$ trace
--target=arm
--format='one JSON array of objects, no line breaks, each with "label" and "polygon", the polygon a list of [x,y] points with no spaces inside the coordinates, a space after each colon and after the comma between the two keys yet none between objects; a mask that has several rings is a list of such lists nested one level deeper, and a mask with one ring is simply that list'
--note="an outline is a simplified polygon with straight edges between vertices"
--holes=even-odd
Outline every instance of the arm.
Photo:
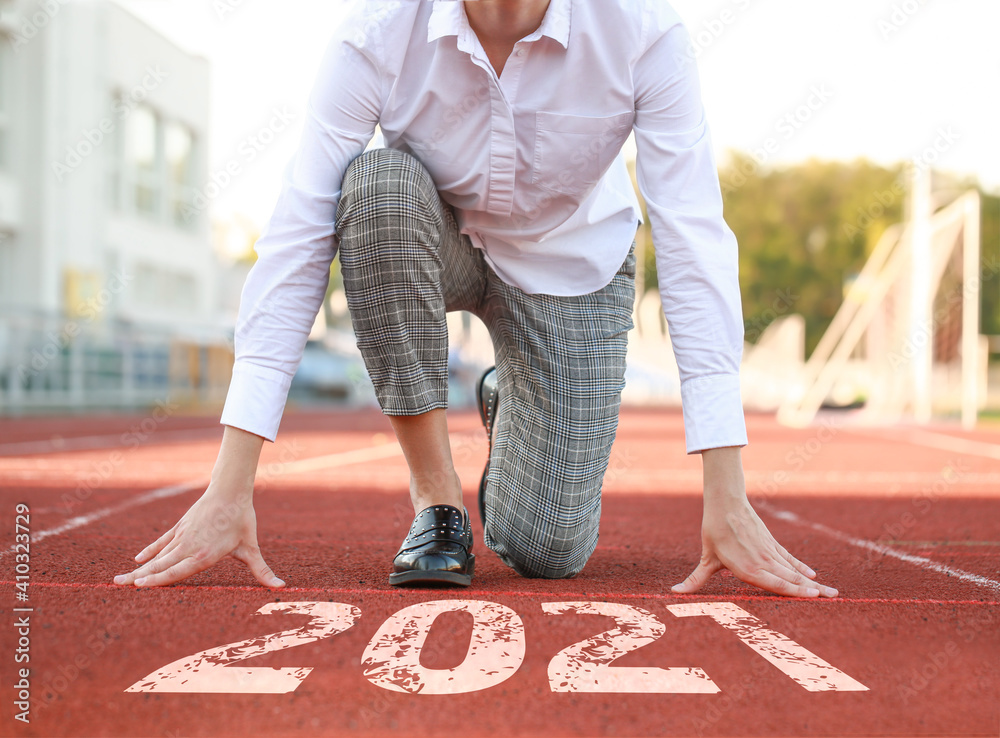
[{"label": "arm", "polygon": [[351,40],[361,20],[351,17],[329,45],[307,104],[303,134],[296,154],[287,167],[276,207],[254,248],[258,257],[244,284],[235,334],[235,364],[221,422],[274,441],[291,382],[301,360],[303,350],[328,287],[330,265],[336,253],[335,216],[340,197],[343,175],[351,161],[361,154],[374,133],[381,107],[381,78],[373,62]]},{"label": "arm", "polygon": [[695,65],[689,53],[690,42],[683,26],[664,17],[659,35],[636,63],[636,109],[637,177],[651,221],[662,300],[682,382],[682,399],[688,453],[702,453],[704,502],[701,563],[674,592],[696,592],[718,569],[727,568],[744,581],[780,594],[803,596],[836,596],[836,590],[814,583],[815,573],[777,543],[750,505],[746,493],[739,448],[747,443],[739,380],[743,335],[736,238],[722,217],[722,197]]},{"label": "arm", "polygon": [[255,247],[258,257],[243,289],[235,336],[235,366],[221,422],[227,426],[210,484],[203,495],[171,529],[137,556],[138,569],[115,578],[115,583],[154,586],[174,583],[205,569],[229,554],[244,562],[264,586],[285,586],[265,563],[257,544],[256,520],[252,502],[255,473],[264,440],[274,441],[292,378],[297,369],[309,333],[327,290],[330,264],[336,252],[335,217],[343,174],[350,162],[361,153],[373,135],[381,105],[381,78],[374,64],[356,44],[370,41],[377,28],[365,25],[366,34],[358,34],[360,17],[348,19],[328,48],[310,97],[299,151],[288,166],[276,208]]},{"label": "arm", "polygon": [[680,374],[687,452],[747,444],[740,389],[739,375],[743,344],[743,326],[738,275],[738,245],[735,237],[723,218],[721,190],[695,64],[686,54],[688,39],[684,26],[677,24],[661,35],[637,62],[635,72],[636,118],[634,127],[637,149],[636,179],[646,202],[652,230],[661,298]]}]

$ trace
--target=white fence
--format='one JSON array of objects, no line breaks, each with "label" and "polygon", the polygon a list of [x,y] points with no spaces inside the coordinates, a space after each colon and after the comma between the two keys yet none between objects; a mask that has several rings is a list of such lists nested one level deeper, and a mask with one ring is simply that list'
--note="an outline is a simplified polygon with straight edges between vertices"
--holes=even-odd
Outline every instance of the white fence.
[{"label": "white fence", "polygon": [[52,410],[130,409],[149,406],[167,398],[181,403],[212,404],[223,401],[233,364],[230,337],[225,332],[186,334],[165,327],[105,319],[91,321],[19,311],[1,311],[0,316],[0,414],[12,415]]}]

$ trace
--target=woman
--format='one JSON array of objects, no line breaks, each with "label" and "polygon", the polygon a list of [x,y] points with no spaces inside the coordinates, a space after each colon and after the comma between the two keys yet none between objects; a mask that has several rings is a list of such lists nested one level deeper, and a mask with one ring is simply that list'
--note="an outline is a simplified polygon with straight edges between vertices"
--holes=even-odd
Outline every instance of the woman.
[{"label": "woman", "polygon": [[[701,453],[704,472],[703,555],[696,569],[674,592],[696,592],[721,567],[768,591],[794,596],[836,596],[836,590],[815,582],[815,573],[778,545],[747,501],[739,451],[746,442],[738,375],[743,341],[735,238],[722,218],[721,195],[688,36],[674,10],[662,0],[590,3],[579,0],[436,0],[432,2],[367,2],[331,43],[311,97],[305,133],[243,292],[233,378],[222,420],[226,429],[210,486],[177,525],[137,556],[138,568],[114,581],[151,587],[179,581],[230,554],[246,563],[262,585],[283,586],[259,553],[252,499],[254,474],[263,442],[274,439],[291,377],[326,289],[329,265],[339,247],[352,320],[383,411],[389,416],[410,468],[415,521],[394,562],[393,583],[471,583],[474,568],[471,529],[448,444],[445,310],[468,309],[487,322],[497,351],[496,400],[485,417],[494,434],[483,489],[485,543],[525,577],[570,577],[581,571],[597,542],[601,486],[616,428],[633,294],[634,258],[631,247],[639,212],[620,150],[630,132],[636,133],[638,181],[650,213],[663,303],[681,376],[688,453]],[[363,153],[378,124],[388,148]],[[222,510],[227,524],[221,532],[210,527]]]}]

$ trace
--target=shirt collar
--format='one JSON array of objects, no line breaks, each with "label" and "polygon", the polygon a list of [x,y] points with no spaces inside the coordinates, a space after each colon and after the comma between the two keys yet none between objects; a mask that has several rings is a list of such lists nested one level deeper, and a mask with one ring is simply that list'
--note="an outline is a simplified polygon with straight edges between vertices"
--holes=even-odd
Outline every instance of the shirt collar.
[{"label": "shirt collar", "polygon": [[[456,36],[460,38],[466,32],[471,32],[461,0],[433,0],[433,6],[428,26],[428,43],[446,36]],[[564,48],[568,48],[572,4],[572,0],[550,0],[549,6],[538,30],[523,40],[528,41],[536,40],[542,36],[547,36],[561,44]]]}]

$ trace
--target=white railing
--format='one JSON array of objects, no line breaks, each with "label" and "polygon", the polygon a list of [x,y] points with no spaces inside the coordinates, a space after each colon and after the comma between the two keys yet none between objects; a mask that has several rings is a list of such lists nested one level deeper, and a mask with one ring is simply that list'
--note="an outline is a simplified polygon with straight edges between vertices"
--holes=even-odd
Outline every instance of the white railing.
[{"label": "white railing", "polygon": [[166,399],[187,404],[217,403],[224,399],[232,368],[232,349],[225,333],[193,339],[161,326],[133,323],[108,319],[90,322],[24,311],[0,310],[0,414],[18,414],[50,410],[122,409],[146,407]]}]

